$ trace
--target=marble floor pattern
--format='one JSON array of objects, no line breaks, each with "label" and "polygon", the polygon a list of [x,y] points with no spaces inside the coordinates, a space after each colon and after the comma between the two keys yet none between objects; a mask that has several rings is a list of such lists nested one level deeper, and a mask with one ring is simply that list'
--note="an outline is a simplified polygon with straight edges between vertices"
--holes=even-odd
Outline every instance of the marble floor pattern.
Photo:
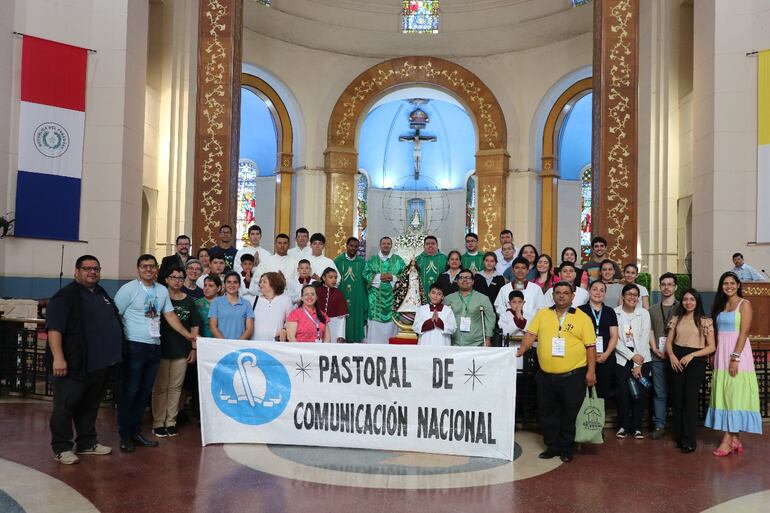
[{"label": "marble floor pattern", "polygon": [[54,462],[49,445],[48,416],[52,405],[47,401],[0,400],[0,513],[257,512],[337,513],[358,512],[495,512],[499,511],[596,512],[770,512],[770,435],[745,436],[746,453],[719,459],[710,454],[720,435],[704,428],[699,433],[699,449],[692,455],[681,455],[671,440],[617,440],[611,430],[605,430],[606,444],[580,448],[571,464],[539,460],[536,455],[542,448],[539,435],[525,431],[516,433],[516,458],[513,463],[488,459],[399,452],[255,445],[201,446],[198,425],[183,426],[178,437],[161,440],[158,449],[138,448],[134,454],[119,453],[115,412],[107,407],[101,410],[97,426],[101,442],[115,447],[112,456],[83,456],[78,465],[66,466]]}]

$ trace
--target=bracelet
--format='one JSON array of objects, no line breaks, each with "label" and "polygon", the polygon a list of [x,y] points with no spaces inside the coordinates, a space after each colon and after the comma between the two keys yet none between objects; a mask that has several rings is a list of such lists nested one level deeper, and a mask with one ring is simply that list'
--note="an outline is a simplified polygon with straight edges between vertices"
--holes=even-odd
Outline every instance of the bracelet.
[{"label": "bracelet", "polygon": [[734,362],[738,362],[739,364],[740,360],[741,362],[740,357],[731,357],[730,361]]},{"label": "bracelet", "polygon": [[730,353],[730,357],[733,358],[738,358],[740,357],[740,353],[735,352],[731,352],[733,353]]}]

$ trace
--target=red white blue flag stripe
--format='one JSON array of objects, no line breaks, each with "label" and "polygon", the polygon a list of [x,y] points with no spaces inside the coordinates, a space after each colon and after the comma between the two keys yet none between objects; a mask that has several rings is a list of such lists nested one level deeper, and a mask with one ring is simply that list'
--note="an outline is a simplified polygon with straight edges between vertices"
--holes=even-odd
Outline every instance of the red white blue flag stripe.
[{"label": "red white blue flag stripe", "polygon": [[78,241],[84,130],[87,50],[25,35],[22,45],[22,57],[18,171],[16,193],[15,236]]}]

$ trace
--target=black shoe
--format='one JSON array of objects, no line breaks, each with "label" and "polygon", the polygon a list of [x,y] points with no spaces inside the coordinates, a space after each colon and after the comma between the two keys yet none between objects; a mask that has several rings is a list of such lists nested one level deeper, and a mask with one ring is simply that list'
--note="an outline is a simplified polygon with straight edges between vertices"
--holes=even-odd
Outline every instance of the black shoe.
[{"label": "black shoe", "polygon": [[176,426],[170,426],[165,428],[168,437],[173,437],[178,435],[178,430]]},{"label": "black shoe", "polygon": [[568,452],[562,452],[560,455],[560,460],[565,463],[569,463],[573,460],[573,456],[572,453]]},{"label": "black shoe", "polygon": [[695,448],[690,446],[683,445],[681,448],[681,453],[683,454],[687,454],[691,453],[695,451]]},{"label": "black shoe", "polygon": [[169,436],[167,429],[167,428],[163,427],[159,427],[157,428],[153,428],[153,435],[156,437],[161,438]]},{"label": "black shoe", "polygon": [[135,447],[132,439],[121,439],[120,445],[120,449],[122,452],[131,453],[135,451]]},{"label": "black shoe", "polygon": [[157,441],[151,441],[146,438],[141,434],[135,434],[132,438],[133,442],[137,445],[148,447],[156,447],[159,445]]},{"label": "black shoe", "polygon": [[551,459],[557,456],[559,456],[559,452],[553,449],[548,448],[537,456],[541,459]]}]

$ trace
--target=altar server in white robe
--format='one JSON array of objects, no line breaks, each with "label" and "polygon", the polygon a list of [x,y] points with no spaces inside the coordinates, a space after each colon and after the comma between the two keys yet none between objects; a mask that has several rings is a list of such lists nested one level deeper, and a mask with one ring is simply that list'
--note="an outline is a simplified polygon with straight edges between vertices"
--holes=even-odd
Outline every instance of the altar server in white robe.
[{"label": "altar server in white robe", "polygon": [[455,317],[453,310],[442,303],[444,296],[443,290],[437,282],[431,285],[429,293],[429,304],[419,306],[415,314],[413,329],[419,336],[418,344],[426,346],[451,346],[451,336],[457,329]]},{"label": "altar server in white robe", "polygon": [[327,268],[332,268],[339,274],[334,261],[323,254],[326,240],[323,234],[319,233],[314,233],[310,239],[311,255],[305,258],[310,262],[312,271],[311,278],[312,276],[313,281],[322,281],[322,275]]}]

